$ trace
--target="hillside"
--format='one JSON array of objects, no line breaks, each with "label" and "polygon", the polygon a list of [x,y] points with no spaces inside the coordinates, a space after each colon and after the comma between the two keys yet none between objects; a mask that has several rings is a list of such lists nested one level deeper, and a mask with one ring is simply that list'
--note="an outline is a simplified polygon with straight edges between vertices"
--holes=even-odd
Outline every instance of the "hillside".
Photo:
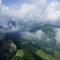
[{"label": "hillside", "polygon": [[20,49],[19,51],[18,49],[16,55],[10,60],[38,60],[36,59],[41,60],[60,60],[60,52],[56,51],[54,56],[49,54],[43,50],[41,49],[38,50],[34,53],[33,53],[29,51],[24,49]]},{"label": "hillside", "polygon": [[35,24],[32,26],[30,26],[31,29],[27,31],[26,28],[24,31],[24,28],[22,32],[20,31],[8,30],[11,32],[6,32],[2,33],[4,34],[0,33],[0,36],[2,36],[0,40],[0,50],[1,48],[0,53],[0,60],[10,60],[8,59],[15,60],[60,60],[60,47],[56,44],[58,44],[58,42],[55,37],[56,37],[57,30],[55,29],[57,28],[52,28],[54,27],[47,25],[49,24],[46,24],[40,27],[38,23],[38,26],[36,26]]}]

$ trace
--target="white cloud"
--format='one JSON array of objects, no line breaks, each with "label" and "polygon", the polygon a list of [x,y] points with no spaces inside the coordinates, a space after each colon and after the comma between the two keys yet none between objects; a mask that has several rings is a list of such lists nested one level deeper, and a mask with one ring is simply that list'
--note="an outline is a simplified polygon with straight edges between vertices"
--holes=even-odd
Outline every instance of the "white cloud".
[{"label": "white cloud", "polygon": [[0,1],[0,20],[5,20],[5,18],[9,17],[17,19],[31,20],[38,21],[44,21],[42,22],[47,21],[57,21],[59,19],[60,21],[60,2],[58,1],[52,1],[54,0],[50,1],[50,3],[49,4],[48,0],[33,0],[32,4],[23,4],[19,6],[18,5],[18,10],[17,8],[7,7],[9,6],[4,6],[1,1],[1,0]]},{"label": "white cloud", "polygon": [[[21,7],[21,8],[18,13],[19,16],[23,18],[29,16],[27,15],[31,14],[32,9],[33,11],[34,6],[32,5],[27,4],[23,4]],[[20,12],[20,13],[19,14],[19,12]]]},{"label": "white cloud", "polygon": [[[0,12],[1,12],[1,17],[3,15],[3,16],[8,16],[13,18],[18,18],[19,19],[19,18],[22,18],[22,19],[28,19],[29,20],[31,19],[31,20],[39,20],[42,19],[44,14],[42,14],[42,11],[44,8],[46,3],[46,0],[43,2],[42,0],[38,0],[38,1],[35,0],[32,4],[23,4],[21,6],[20,5],[18,9],[15,9],[15,8],[10,8],[3,5],[2,3],[0,7],[2,8],[0,9],[1,11]],[[42,14],[42,15],[41,14]]]},{"label": "white cloud", "polygon": [[55,37],[58,42],[60,42],[60,29],[58,29],[60,28],[56,29],[56,37]]},{"label": "white cloud", "polygon": [[41,40],[41,37],[45,35],[41,30],[39,30],[34,33],[29,32],[25,32],[23,35],[23,38],[31,40],[33,39],[34,40]]},{"label": "white cloud", "polygon": [[58,1],[53,1],[49,4],[48,4],[46,12],[47,11],[46,15],[47,14],[48,21],[49,20],[53,21],[60,20],[60,2]]}]

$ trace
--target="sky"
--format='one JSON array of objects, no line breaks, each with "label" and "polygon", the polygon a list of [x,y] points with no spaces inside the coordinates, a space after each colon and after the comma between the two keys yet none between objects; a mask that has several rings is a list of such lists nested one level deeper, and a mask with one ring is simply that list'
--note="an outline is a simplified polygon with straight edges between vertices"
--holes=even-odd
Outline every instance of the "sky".
[{"label": "sky", "polygon": [[[31,21],[44,22],[52,23],[56,23],[59,24],[57,23],[58,21],[60,25],[60,0],[0,0],[0,23],[1,21],[5,23],[6,22],[11,19],[16,21],[20,20],[27,21]],[[57,35],[57,39],[60,40],[60,29],[57,29],[58,32],[56,33]],[[28,33],[24,33],[26,34],[25,37],[27,35],[29,37],[28,35],[35,36],[35,35],[33,34],[26,32]],[[39,31],[38,32],[34,33],[36,34],[37,37],[38,35],[40,37],[39,33],[40,32],[41,35],[41,31]],[[29,24],[28,22],[27,24]]]},{"label": "sky", "polygon": [[3,0],[3,2],[2,3],[7,6],[10,6],[14,4],[19,5],[20,3],[20,5],[24,3],[29,3],[29,4],[33,1],[29,0]]},{"label": "sky", "polygon": [[[51,22],[58,22],[56,21],[60,22],[60,0],[0,0],[0,21],[7,21],[9,17],[16,20],[20,19],[30,21],[28,20],[39,21],[48,22],[46,21]],[[13,13],[13,14],[12,15],[12,13]]]}]

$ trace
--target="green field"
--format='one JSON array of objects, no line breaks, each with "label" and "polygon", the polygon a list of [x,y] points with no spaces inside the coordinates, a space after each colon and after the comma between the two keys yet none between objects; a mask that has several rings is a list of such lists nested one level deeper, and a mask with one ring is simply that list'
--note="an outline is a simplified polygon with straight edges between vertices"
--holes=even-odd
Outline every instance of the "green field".
[{"label": "green field", "polygon": [[48,54],[48,53],[41,49],[36,51],[34,54],[31,52],[27,50],[21,49],[22,50],[17,50],[17,52],[15,56],[14,57],[13,56],[11,60],[38,60],[36,59],[41,60],[60,60],[60,52],[56,51],[55,50],[55,54],[53,55]]}]

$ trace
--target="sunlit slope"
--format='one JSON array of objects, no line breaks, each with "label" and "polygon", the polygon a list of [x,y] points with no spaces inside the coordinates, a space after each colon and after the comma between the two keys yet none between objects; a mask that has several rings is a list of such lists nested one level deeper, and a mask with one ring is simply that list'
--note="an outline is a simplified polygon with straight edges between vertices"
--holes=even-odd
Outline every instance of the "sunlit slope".
[{"label": "sunlit slope", "polygon": [[43,59],[30,51],[26,50],[17,50],[17,51],[16,55],[10,60],[43,60]]},{"label": "sunlit slope", "polygon": [[37,50],[36,54],[41,57],[45,60],[60,60],[60,52],[56,51],[55,52],[53,55],[46,52],[42,50]]},{"label": "sunlit slope", "polygon": [[50,55],[50,54],[41,49],[38,50],[34,53],[31,52],[27,50],[22,49],[24,50],[20,49],[22,50],[17,50],[17,51],[16,55],[10,60],[38,60],[36,59],[41,60],[60,60],[60,52],[56,51],[54,55]]}]

